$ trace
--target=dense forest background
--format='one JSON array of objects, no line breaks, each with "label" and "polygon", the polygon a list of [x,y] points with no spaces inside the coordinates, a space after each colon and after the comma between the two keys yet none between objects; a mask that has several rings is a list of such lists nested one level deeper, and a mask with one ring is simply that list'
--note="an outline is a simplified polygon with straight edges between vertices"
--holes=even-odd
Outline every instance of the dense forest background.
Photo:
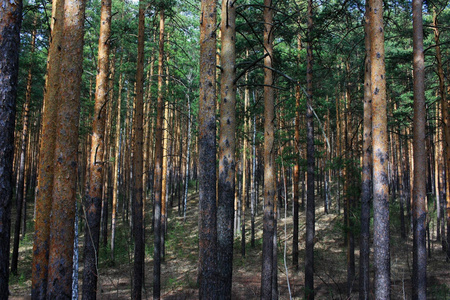
[{"label": "dense forest background", "polygon": [[[367,47],[365,36],[366,2],[357,0],[335,1],[270,1],[272,42],[263,35],[268,23],[264,12],[270,6],[260,1],[233,1],[235,17],[235,77],[231,81],[236,87],[233,180],[234,197],[229,197],[232,222],[231,264],[233,268],[232,299],[257,298],[264,293],[264,271],[263,228],[266,224],[264,198],[267,187],[265,158],[267,109],[265,71],[270,70],[274,78],[270,87],[273,94],[273,176],[276,190],[273,196],[274,231],[271,299],[297,297],[328,299],[357,298],[361,290],[359,262],[360,257],[364,142],[364,100]],[[206,161],[202,159],[202,123],[207,111],[202,104],[205,73],[201,73],[200,29],[205,19],[198,1],[157,0],[147,1],[111,0],[110,31],[103,43],[108,45],[104,102],[97,104],[98,76],[101,72],[101,11],[105,1],[85,0],[83,59],[73,61],[83,68],[80,80],[76,152],[76,187],[75,250],[74,283],[80,271],[80,286],[90,287],[93,298],[138,298],[136,282],[142,281],[143,297],[175,299],[208,298],[202,291],[201,259],[203,228],[202,181]],[[414,172],[423,173],[426,192],[427,292],[430,299],[449,299],[450,285],[447,272],[450,250],[450,219],[448,98],[450,90],[450,7],[448,1],[435,0],[423,2],[423,32],[425,116],[425,169],[414,170],[413,136],[414,94],[412,1],[383,1],[387,129],[386,138],[389,203],[391,298],[411,299],[416,274],[413,270]],[[27,0],[23,2],[15,121],[13,174],[15,183],[12,213],[10,294],[13,298],[30,296],[34,232],[41,226],[36,219],[39,169],[44,145],[44,97],[50,88],[46,82],[51,44],[52,2]],[[227,121],[220,107],[224,98],[220,93],[227,62],[222,60],[226,43],[222,40],[223,10],[217,2],[217,19],[213,31],[217,37],[214,61],[217,71],[212,80],[215,89],[213,144],[216,169],[210,169],[220,183],[220,128]],[[315,207],[313,247],[315,285],[310,292],[304,283],[305,278],[308,176],[315,179],[311,190]],[[373,227],[373,208],[370,217],[370,279],[369,298],[374,298]],[[308,171],[307,149],[309,120],[314,123],[314,167]],[[93,258],[82,251],[91,240],[91,221],[101,235],[94,240]],[[96,191],[101,195],[92,196],[93,174],[100,164],[101,174]],[[89,262],[96,278],[85,276],[92,286],[82,280],[82,274]],[[142,169],[139,174],[135,149],[141,149]],[[157,252],[161,279],[152,271]],[[136,236],[141,237],[143,253],[136,252]],[[91,146],[97,134],[102,139],[100,148]],[[103,127],[95,127],[100,114],[104,120]],[[142,176],[141,187],[136,188],[136,176]],[[69,78],[74,74],[61,72],[56,76]],[[308,64],[308,49],[311,49],[312,65]],[[97,202],[98,213],[88,202]],[[225,250],[216,244],[216,252]],[[160,210],[161,220],[154,212]],[[270,55],[271,65],[265,63]]]}]

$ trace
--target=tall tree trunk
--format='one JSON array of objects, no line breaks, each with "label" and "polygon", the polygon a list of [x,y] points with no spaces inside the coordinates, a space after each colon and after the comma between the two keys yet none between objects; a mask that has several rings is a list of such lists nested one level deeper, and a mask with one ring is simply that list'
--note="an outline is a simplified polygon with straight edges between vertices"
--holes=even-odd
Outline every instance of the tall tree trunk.
[{"label": "tall tree trunk", "polygon": [[218,194],[217,223],[217,235],[218,248],[222,250],[218,252],[218,260],[217,265],[219,274],[218,291],[218,297],[221,299],[231,299],[232,281],[233,249],[234,197],[235,191],[235,175],[236,113],[236,84],[234,81],[236,77],[236,64],[235,41],[236,37],[235,26],[235,9],[234,2],[230,0],[223,0],[222,6],[221,39],[222,37],[221,62],[222,71],[221,78],[220,128],[219,143],[219,171]]},{"label": "tall tree trunk", "polygon": [[[170,119],[169,110],[169,101],[167,101],[168,91],[168,69],[169,57],[167,56],[166,66],[165,64],[166,71],[165,75],[166,75],[165,85],[166,90],[165,94],[166,98],[163,105],[164,116],[163,121],[163,125],[162,132],[163,130],[162,151],[162,178],[161,201],[161,257],[164,262],[165,255],[165,236],[167,228],[167,211],[169,183],[169,173],[168,162],[170,153],[169,144],[170,144],[169,137],[169,123]],[[164,59],[164,49],[160,54]]]},{"label": "tall tree trunk", "polygon": [[163,80],[162,76],[163,72],[163,66],[164,58],[163,60],[164,46],[164,10],[160,10],[159,45],[158,72],[158,88],[157,111],[155,142],[155,151],[154,192],[154,258],[153,281],[153,299],[160,299],[160,287],[161,279],[160,281],[161,267],[161,204],[164,200],[162,197],[162,180],[163,172],[162,168],[163,160],[163,129],[164,105],[162,92],[163,84]]},{"label": "tall tree trunk", "polygon": [[276,183],[275,178],[276,174],[275,157],[275,143],[274,139],[275,129],[275,118],[274,95],[273,84],[274,82],[272,69],[273,61],[273,15],[272,0],[264,0],[264,52],[265,56],[264,61],[264,152],[264,205],[263,228],[263,241],[261,287],[261,300],[267,300],[272,298],[273,249],[274,221],[274,204],[276,193]]},{"label": "tall tree trunk", "polygon": [[314,163],[314,130],[312,104],[313,90],[313,67],[312,38],[313,22],[312,18],[313,14],[312,10],[313,0],[308,0],[308,24],[307,55],[307,73],[306,77],[307,83],[307,109],[306,113],[307,123],[307,198],[306,221],[306,232],[305,267],[305,297],[308,299],[314,299],[314,251],[315,221],[314,174],[315,176]]},{"label": "tall tree trunk", "polygon": [[[247,188],[248,177],[247,166],[248,166],[247,161],[247,132],[249,127],[247,121],[244,116],[244,133],[243,143],[242,162],[242,166],[243,170],[242,175],[242,198],[241,196],[242,201],[241,210],[242,208],[241,217],[242,221],[241,222],[241,255],[245,258],[245,248],[246,244],[245,239],[246,232],[245,223],[245,214],[247,199],[248,199],[247,194],[248,189]],[[247,87],[244,92],[244,115],[245,115],[248,110],[249,102],[249,91]]]},{"label": "tall tree trunk", "polygon": [[59,101],[56,125],[55,155],[50,228],[50,244],[48,270],[48,283],[47,298],[51,299],[71,297],[72,287],[72,272],[74,228],[77,174],[79,112],[83,49],[84,39],[84,20],[85,2],[81,0],[66,0],[64,4],[64,14],[63,33],[61,49],[61,67],[59,75],[64,74],[68,76],[60,76],[60,86],[65,88],[59,90]]},{"label": "tall tree trunk", "polygon": [[[116,225],[117,211],[119,195],[119,179],[121,175],[119,165],[120,165],[121,155],[120,138],[121,132],[121,100],[122,90],[123,86],[122,73],[120,73],[119,80],[119,90],[117,100],[116,128],[115,131],[115,147],[113,179],[112,211],[111,216],[111,238],[110,242],[111,260],[114,261],[115,259],[115,245]],[[120,66],[122,66],[122,57],[121,59]]]},{"label": "tall tree trunk", "polygon": [[49,251],[50,225],[51,204],[53,185],[54,156],[55,140],[56,135],[57,97],[59,93],[59,77],[61,53],[62,33],[64,14],[64,0],[56,0],[52,2],[52,27],[47,62],[47,76],[44,94],[43,112],[40,145],[37,186],[35,204],[35,226],[33,252],[32,273],[32,282],[31,293],[33,299],[45,299],[47,291],[48,265]]},{"label": "tall tree trunk", "polygon": [[132,299],[141,299],[142,295],[143,281],[143,270],[145,250],[143,230],[143,98],[144,94],[143,90],[144,72],[144,40],[145,18],[145,4],[143,0],[139,0],[138,54],[137,60],[136,83],[135,114],[133,121],[133,129],[134,133],[133,138],[133,208],[133,233],[135,242],[134,251],[134,267],[133,290]]},{"label": "tall tree trunk", "polygon": [[8,283],[9,273],[10,238],[11,216],[11,208],[13,192],[13,175],[14,143],[14,130],[19,62],[20,31],[22,19],[22,1],[5,1],[2,5],[2,10],[0,13],[0,94],[0,118],[1,122],[0,129],[0,171],[0,184],[2,188],[0,190],[0,298],[8,299],[9,294]]},{"label": "tall tree trunk", "polygon": [[98,58],[96,82],[95,103],[93,121],[93,130],[91,140],[89,168],[89,189],[86,193],[84,207],[86,217],[84,259],[83,282],[83,299],[96,299],[97,288],[98,268],[98,256],[101,214],[102,204],[103,180],[108,166],[105,155],[105,138],[106,107],[108,99],[109,78],[109,46],[111,23],[111,0],[102,0],[100,30],[98,49]]},{"label": "tall tree trunk", "polygon": [[[257,199],[258,195],[256,189],[257,189],[256,178],[256,115],[253,115],[253,126],[252,131],[253,129],[252,142],[252,166],[251,189],[251,246],[255,248],[255,218],[257,206]],[[255,98],[255,92],[253,89],[253,106],[256,103]]]},{"label": "tall tree trunk", "polygon": [[413,22],[413,61],[414,93],[413,148],[414,170],[413,197],[413,295],[413,299],[427,299],[426,288],[426,269],[427,263],[426,240],[426,221],[427,217],[426,198],[426,171],[425,173],[427,158],[425,139],[426,112],[425,101],[425,70],[423,42],[422,0],[413,0],[412,4]]},{"label": "tall tree trunk", "polygon": [[186,149],[187,147],[185,174],[185,179],[184,181],[185,183],[183,201],[183,217],[184,223],[186,220],[187,201],[188,193],[189,182],[190,172],[190,158],[191,136],[191,113],[190,92],[190,87],[191,83],[189,83],[189,88],[186,95],[187,99],[188,109],[188,116],[187,120],[188,124],[187,129],[187,144]]},{"label": "tall tree trunk", "polygon": [[388,162],[387,120],[386,105],[386,89],[385,70],[383,10],[383,1],[379,0],[369,0],[370,24],[371,50],[371,76],[372,98],[372,126],[373,170],[373,196],[374,218],[374,240],[375,298],[380,299],[390,299],[390,258],[389,209]]},{"label": "tall tree trunk", "polygon": [[[446,216],[447,222],[447,262],[450,257],[450,247],[448,247],[450,244],[450,192],[448,181],[449,183],[449,175],[450,163],[449,159],[450,155],[450,126],[448,110],[447,94],[445,84],[445,78],[442,63],[442,56],[440,46],[440,35],[437,17],[435,9],[434,8],[433,17],[434,33],[434,37],[436,45],[436,56],[438,72],[439,82],[439,93],[441,100],[441,109],[442,113],[441,117],[443,130],[442,131],[442,139],[444,142],[444,149],[443,153],[444,161],[443,165],[447,167],[444,167],[445,180],[446,184],[442,186],[445,192],[447,203],[447,211]],[[443,237],[444,236],[445,232],[442,232]],[[443,202],[446,200],[442,200]],[[443,241],[443,245],[445,244]]]},{"label": "tall tree trunk", "polygon": [[[299,187],[300,164],[299,166],[301,152],[300,151],[300,95],[300,86],[296,86],[296,107],[295,130],[294,147],[295,159],[295,163],[293,173],[293,266],[298,270],[299,246],[299,241],[298,237],[299,233]],[[301,44],[299,39],[299,49]]]},{"label": "tall tree trunk", "polygon": [[[29,122],[29,108],[31,99],[32,75],[33,63],[31,63],[28,71],[26,93],[25,98],[25,102],[23,106],[22,117],[22,129],[20,153],[18,176],[16,187],[16,208],[17,206],[16,215],[17,215],[16,219],[14,235],[13,253],[11,263],[11,273],[17,275],[17,271],[19,248],[19,241],[22,218],[22,208],[26,207],[26,188],[24,184],[25,178],[25,164],[28,140]],[[34,28],[32,32],[31,49],[31,54],[32,56],[35,50],[36,30],[36,16],[33,23]],[[23,237],[25,234],[25,227],[23,227]],[[25,215],[25,210],[23,210],[23,214]]]},{"label": "tall tree trunk", "polygon": [[199,295],[200,299],[215,299],[217,295],[217,220],[216,197],[216,124],[215,112],[216,108],[216,62],[215,58],[216,52],[216,2],[211,0],[201,0],[201,7],[202,11],[200,25],[200,89],[199,112],[199,137],[198,141],[199,161],[199,271]]}]

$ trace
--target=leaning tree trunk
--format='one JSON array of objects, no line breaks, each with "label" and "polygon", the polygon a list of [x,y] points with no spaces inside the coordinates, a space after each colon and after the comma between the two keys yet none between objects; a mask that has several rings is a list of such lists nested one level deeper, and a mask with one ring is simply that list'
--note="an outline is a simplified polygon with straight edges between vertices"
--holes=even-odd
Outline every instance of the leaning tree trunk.
[{"label": "leaning tree trunk", "polygon": [[64,4],[64,14],[63,35],[61,49],[61,65],[60,74],[66,74],[66,76],[60,76],[60,86],[65,88],[59,90],[59,102],[56,125],[55,154],[52,200],[52,207],[50,225],[50,247],[49,254],[47,298],[50,299],[70,297],[72,290],[72,272],[74,228],[76,193],[78,152],[78,128],[79,120],[80,88],[81,84],[84,28],[84,20],[85,2],[81,0],[66,0]]},{"label": "leaning tree trunk", "polygon": [[0,108],[0,147],[0,184],[2,188],[0,190],[0,298],[7,299],[9,295],[8,285],[9,269],[11,208],[13,188],[13,170],[14,148],[14,129],[19,61],[20,30],[22,18],[22,1],[4,1],[0,15]]},{"label": "leaning tree trunk", "polygon": [[98,257],[100,226],[100,220],[102,205],[103,179],[108,165],[104,160],[105,139],[106,103],[107,105],[109,83],[108,79],[109,75],[109,46],[111,23],[111,0],[102,0],[101,13],[100,32],[98,50],[98,68],[96,79],[95,106],[94,108],[93,131],[91,138],[90,156],[89,165],[89,188],[86,194],[85,199],[84,208],[86,216],[83,281],[83,299],[96,299],[97,290],[98,266]]},{"label": "leaning tree trunk", "polygon": [[426,189],[426,161],[427,156],[426,152],[425,137],[426,114],[425,99],[425,70],[423,42],[422,0],[413,0],[412,6],[413,20],[413,55],[414,99],[413,136],[414,134],[413,145],[414,175],[413,192],[413,292],[413,299],[427,299],[426,286],[426,273],[427,260],[426,243],[426,221],[427,217],[426,198],[427,194]]},{"label": "leaning tree trunk", "polygon": [[372,130],[373,170],[373,196],[374,218],[374,259],[375,279],[374,283],[376,299],[390,299],[390,267],[389,206],[388,165],[388,156],[386,98],[386,88],[385,69],[383,11],[383,0],[369,0],[371,51],[370,59],[371,63],[372,112]]},{"label": "leaning tree trunk", "polygon": [[261,276],[261,299],[268,300],[272,298],[273,251],[274,219],[274,204],[276,193],[276,186],[275,177],[276,173],[275,158],[275,145],[274,141],[275,127],[275,116],[274,97],[273,82],[274,82],[272,69],[273,57],[273,9],[271,0],[264,0],[264,50],[265,54],[264,63],[264,149],[264,204],[263,227],[262,273]]},{"label": "leaning tree trunk", "polygon": [[217,221],[216,198],[216,121],[215,113],[216,107],[216,61],[215,57],[216,53],[216,2],[212,0],[201,0],[202,18],[200,24],[200,89],[199,112],[199,136],[198,140],[199,162],[199,260],[198,268],[199,280],[199,295],[200,299],[215,299],[217,295]]},{"label": "leaning tree trunk", "polygon": [[236,85],[235,81],[236,75],[236,68],[235,63],[236,59],[235,46],[236,33],[235,30],[235,9],[234,2],[227,0],[223,0],[222,6],[221,39],[222,44],[221,55],[221,67],[222,71],[221,82],[220,124],[219,143],[219,171],[218,194],[217,226],[218,230],[218,248],[222,250],[218,252],[218,270],[219,274],[218,291],[218,296],[222,299],[231,299],[232,281],[233,247],[234,201],[235,187],[235,175],[236,113]]}]

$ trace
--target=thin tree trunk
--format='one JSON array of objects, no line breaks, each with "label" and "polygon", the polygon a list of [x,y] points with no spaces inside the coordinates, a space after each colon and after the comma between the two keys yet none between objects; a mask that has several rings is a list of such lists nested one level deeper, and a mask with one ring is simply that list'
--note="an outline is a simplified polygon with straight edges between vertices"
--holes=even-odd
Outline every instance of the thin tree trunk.
[{"label": "thin tree trunk", "polygon": [[160,25],[159,29],[160,33],[159,40],[158,76],[158,88],[157,111],[155,142],[155,159],[154,198],[154,258],[153,281],[153,299],[160,299],[160,286],[161,282],[160,278],[161,270],[161,204],[164,200],[162,197],[162,180],[163,172],[162,168],[163,160],[163,122],[164,106],[162,94],[163,80],[162,75],[163,71],[164,35],[164,10],[160,10]]},{"label": "thin tree trunk", "polygon": [[233,249],[234,198],[235,190],[235,163],[236,125],[236,84],[234,81],[236,77],[236,69],[235,62],[236,58],[235,47],[236,32],[235,31],[235,7],[233,1],[222,1],[221,43],[222,41],[221,58],[221,65],[222,69],[221,80],[220,126],[219,143],[219,171],[218,194],[217,223],[217,241],[219,250],[217,266],[219,274],[218,291],[217,296],[221,299],[231,299],[232,281]]},{"label": "thin tree trunk", "polygon": [[374,285],[376,299],[390,299],[390,252],[389,217],[388,155],[386,97],[386,91],[384,43],[383,8],[383,1],[379,0],[370,0],[369,4],[370,20],[371,56],[372,112],[372,126],[373,168],[373,196],[374,218],[374,258],[375,280]]},{"label": "thin tree trunk", "polygon": [[[19,248],[19,241],[22,218],[22,208],[24,216],[25,215],[26,199],[26,188],[24,184],[25,178],[25,164],[28,139],[29,124],[29,108],[31,99],[32,75],[33,63],[31,63],[28,71],[26,93],[25,98],[25,102],[23,106],[22,117],[22,129],[20,153],[18,176],[16,187],[16,208],[17,206],[16,215],[17,215],[16,219],[14,235],[13,253],[11,263],[11,273],[17,276],[17,271]],[[36,30],[36,16],[33,23],[34,28],[32,32],[31,49],[31,54],[32,56],[35,50]],[[23,227],[23,236],[25,236],[25,227]]]},{"label": "thin tree trunk", "polygon": [[274,82],[272,69],[273,57],[273,12],[271,0],[264,0],[264,53],[266,56],[264,59],[264,90],[264,202],[262,264],[261,285],[261,300],[268,300],[272,298],[273,251],[274,221],[274,204],[276,193],[276,183],[275,178],[276,174],[275,157],[275,142],[274,144],[275,124],[274,91],[272,87]]},{"label": "thin tree trunk", "polygon": [[[114,261],[115,259],[115,243],[116,227],[117,211],[119,195],[119,186],[120,168],[119,168],[121,157],[120,137],[121,123],[121,100],[122,90],[123,86],[122,73],[120,73],[119,80],[119,91],[117,99],[116,127],[115,134],[115,153],[114,158],[113,185],[112,212],[111,215],[111,238],[110,242],[111,260]],[[122,57],[120,64],[122,67]]]},{"label": "thin tree trunk", "polygon": [[425,95],[425,69],[423,43],[422,0],[413,0],[412,4],[413,22],[413,60],[414,94],[414,105],[413,132],[414,136],[413,143],[414,174],[413,193],[413,295],[413,299],[426,299],[427,295],[426,291],[427,285],[426,275],[427,263],[426,240],[426,221],[427,217],[426,198],[426,167],[426,155],[425,132],[426,118]]},{"label": "thin tree trunk", "polygon": [[98,58],[98,70],[96,78],[96,83],[95,102],[90,152],[88,189],[85,199],[84,207],[86,218],[83,281],[83,299],[96,299],[98,272],[98,255],[101,217],[102,203],[103,181],[108,164],[105,160],[105,139],[106,105],[108,100],[109,76],[109,44],[111,24],[111,0],[103,0],[101,7],[101,15]]},{"label": "thin tree trunk", "polygon": [[[252,166],[251,189],[251,246],[255,248],[255,218],[257,206],[257,193],[256,188],[257,190],[256,177],[256,114],[253,117],[253,124],[252,147]],[[253,89],[253,106],[256,103],[255,98],[255,92]]]},{"label": "thin tree trunk", "polygon": [[313,77],[313,69],[312,38],[313,22],[312,18],[313,14],[312,9],[312,0],[308,0],[308,28],[307,51],[307,73],[306,77],[307,83],[307,110],[306,114],[307,122],[307,200],[306,223],[306,232],[305,267],[305,297],[308,299],[314,299],[314,247],[315,225],[315,214],[314,181],[314,131],[313,114],[312,109],[313,85],[312,81]]},{"label": "thin tree trunk", "polygon": [[185,178],[184,182],[185,182],[183,205],[183,217],[184,223],[186,220],[187,201],[188,193],[189,182],[190,172],[190,157],[191,135],[191,106],[189,92],[190,94],[190,89],[189,87],[186,97],[187,97],[188,111],[188,116],[187,123],[188,121],[187,134],[188,135],[187,142],[187,148],[186,152],[187,152],[185,172]]},{"label": "thin tree trunk", "polygon": [[133,233],[135,242],[134,251],[134,269],[133,288],[132,299],[142,299],[142,289],[144,285],[143,278],[143,270],[145,250],[143,230],[143,100],[144,62],[144,41],[145,19],[145,5],[143,0],[139,0],[138,54],[137,60],[136,83],[135,114],[133,121],[133,182]]}]

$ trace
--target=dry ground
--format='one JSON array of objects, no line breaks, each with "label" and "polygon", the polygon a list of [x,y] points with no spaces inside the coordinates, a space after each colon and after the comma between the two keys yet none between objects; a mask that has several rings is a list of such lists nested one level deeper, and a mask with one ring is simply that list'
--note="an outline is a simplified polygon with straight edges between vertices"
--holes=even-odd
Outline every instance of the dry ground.
[{"label": "dry ground", "polygon": [[[162,268],[162,299],[198,299],[197,278],[197,259],[198,253],[197,220],[198,194],[192,194],[189,201],[186,222],[177,213],[175,206],[170,213],[166,245],[166,256]],[[321,200],[317,201],[316,218],[315,271],[316,299],[348,299],[346,295],[346,250],[343,239],[342,215],[337,215],[334,209],[330,214],[324,214]],[[115,262],[111,261],[108,249],[102,247],[99,257],[99,299],[129,299],[131,294],[132,260],[133,248],[127,222],[121,222],[118,236],[116,258]],[[281,215],[278,220],[278,279],[280,299],[301,299],[303,295],[304,279],[303,265],[304,249],[303,241],[305,218],[304,212],[300,212],[300,248],[299,271],[292,268],[292,224],[291,207],[284,218],[284,207],[280,211]],[[247,234],[246,258],[241,255],[240,237],[236,237],[235,244],[232,299],[259,299],[262,232],[262,217],[260,212],[257,218],[256,247],[250,247],[250,233]],[[412,246],[410,237],[405,242],[400,239],[396,221],[391,221],[391,263],[392,299],[411,299]],[[445,261],[445,256],[433,234],[432,248],[428,268],[429,299],[450,299],[450,263]],[[30,299],[32,235],[28,234],[22,242],[20,250],[19,275],[11,278],[11,299]],[[152,299],[152,273],[153,235],[147,228],[146,236],[147,242],[145,272],[145,291],[143,295],[145,299]],[[356,281],[350,298],[358,299],[358,284]],[[356,272],[358,275],[358,262],[359,254],[357,245],[356,250]],[[246,229],[250,230],[250,216],[246,215]],[[81,291],[82,263],[80,269],[80,289]],[[286,246],[286,256],[283,255]]]}]

